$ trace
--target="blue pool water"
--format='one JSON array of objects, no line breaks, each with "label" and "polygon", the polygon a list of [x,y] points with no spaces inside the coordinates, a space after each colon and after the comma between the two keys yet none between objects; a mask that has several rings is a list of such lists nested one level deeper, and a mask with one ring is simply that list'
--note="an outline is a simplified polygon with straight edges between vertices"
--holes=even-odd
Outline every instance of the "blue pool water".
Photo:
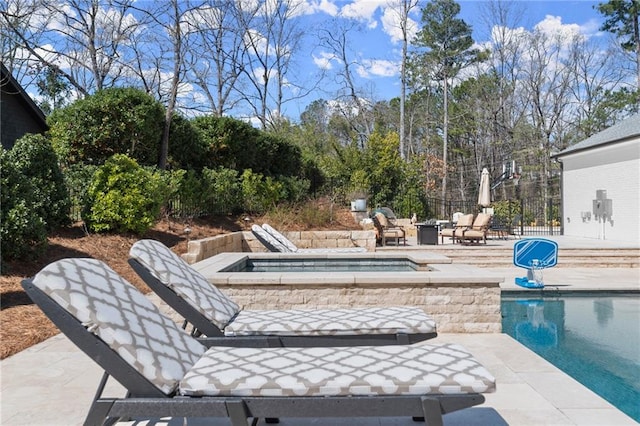
[{"label": "blue pool water", "polygon": [[574,296],[529,298],[502,295],[502,320],[503,332],[508,334],[605,399],[640,423],[640,295],[601,295],[591,293],[587,295]]},{"label": "blue pool water", "polygon": [[338,272],[350,272],[369,271],[389,272],[429,270],[428,266],[420,264],[405,258],[319,258],[271,258],[247,259],[220,270],[226,272]]}]

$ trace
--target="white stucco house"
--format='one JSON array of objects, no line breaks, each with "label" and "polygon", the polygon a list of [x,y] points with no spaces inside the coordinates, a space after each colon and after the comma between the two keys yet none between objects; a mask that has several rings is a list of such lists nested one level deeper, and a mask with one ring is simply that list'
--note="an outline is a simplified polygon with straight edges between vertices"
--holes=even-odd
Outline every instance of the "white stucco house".
[{"label": "white stucco house", "polygon": [[629,242],[640,242],[640,115],[635,115],[552,156],[562,164],[562,216],[564,228],[564,235]]}]

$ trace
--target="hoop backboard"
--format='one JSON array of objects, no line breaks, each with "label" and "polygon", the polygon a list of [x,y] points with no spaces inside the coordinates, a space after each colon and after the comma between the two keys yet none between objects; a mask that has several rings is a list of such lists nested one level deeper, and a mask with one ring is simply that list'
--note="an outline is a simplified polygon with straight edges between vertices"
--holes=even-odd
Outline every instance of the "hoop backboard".
[{"label": "hoop backboard", "polygon": [[557,264],[558,252],[558,246],[556,242],[550,240],[539,238],[533,238],[518,241],[514,244],[513,261],[514,265],[524,268],[529,269],[536,263],[538,268],[542,269],[552,267]]}]

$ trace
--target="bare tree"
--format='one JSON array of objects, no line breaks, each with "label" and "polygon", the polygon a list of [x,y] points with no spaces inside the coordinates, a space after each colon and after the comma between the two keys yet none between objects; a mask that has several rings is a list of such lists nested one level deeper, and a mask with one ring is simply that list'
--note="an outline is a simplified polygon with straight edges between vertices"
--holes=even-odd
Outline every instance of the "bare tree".
[{"label": "bare tree", "polygon": [[410,13],[418,6],[418,0],[397,0],[393,2],[390,2],[389,9],[397,17],[396,21],[401,33],[401,40],[402,46],[401,50],[400,71],[400,83],[401,81],[399,132],[400,140],[399,147],[400,155],[403,160],[407,158],[406,135],[405,127],[406,123],[405,113],[407,78],[408,46],[416,30],[416,25],[409,17]]},{"label": "bare tree", "polygon": [[[530,35],[527,44],[526,54],[528,61],[523,70],[527,99],[529,100],[528,109],[529,118],[537,134],[537,141],[531,141],[539,144],[538,151],[540,155],[536,160],[543,166],[539,174],[539,179],[545,201],[549,196],[549,180],[551,172],[551,152],[561,143],[563,136],[564,123],[568,118],[572,81],[572,66],[565,54],[565,47],[572,41],[559,34],[547,34],[536,28]],[[531,149],[536,149],[534,144]]]},{"label": "bare tree", "polygon": [[320,46],[328,50],[328,55],[338,64],[339,68],[335,75],[335,80],[340,85],[333,107],[335,112],[341,116],[343,122],[349,126],[350,132],[355,134],[361,147],[365,144],[368,137],[373,131],[373,120],[369,113],[372,104],[363,93],[363,89],[356,85],[354,75],[357,67],[361,65],[355,52],[351,51],[349,41],[352,33],[361,29],[359,23],[351,21],[345,22],[333,22],[320,30],[319,40]]},{"label": "bare tree", "polygon": [[[518,160],[517,153],[523,141],[517,137],[517,127],[524,122],[526,109],[526,98],[521,81],[522,77],[522,71],[523,51],[526,45],[526,34],[522,29],[521,23],[525,13],[522,3],[499,0],[493,0],[482,4],[480,12],[480,18],[484,25],[487,40],[490,40],[489,71],[496,78],[497,87],[491,86],[498,91],[491,98],[493,102],[486,102],[483,106],[486,117],[485,125],[488,130],[491,147],[485,164],[479,164],[478,167],[489,166],[491,171],[497,171],[493,178],[498,178],[503,163]],[[506,185],[501,185],[502,195],[506,198]]]},{"label": "bare tree", "polygon": [[221,116],[236,106],[238,101],[236,94],[238,81],[244,69],[247,53],[246,46],[243,39],[244,33],[238,26],[238,10],[233,2],[222,0],[218,1],[214,0],[193,12],[194,18],[189,24],[193,27],[189,45],[185,55],[187,78],[199,87],[203,92],[208,101],[210,110],[217,116]]},{"label": "bare tree", "polygon": [[244,41],[248,54],[247,59],[242,70],[245,78],[252,90],[242,90],[241,96],[253,110],[254,115],[259,119],[264,129],[275,120],[279,119],[285,99],[284,91],[286,86],[293,84],[289,79],[289,67],[293,60],[293,56],[302,40],[303,32],[297,28],[294,18],[300,14],[301,3],[293,0],[275,0],[262,2],[237,2],[239,12],[237,15],[238,23],[244,34]]},{"label": "bare tree", "polygon": [[570,47],[570,65],[573,66],[571,91],[574,117],[571,121],[575,123],[580,123],[580,129],[576,133],[576,139],[584,139],[612,125],[617,122],[615,113],[605,113],[602,107],[609,101],[608,94],[614,92],[624,85],[627,76],[624,72],[624,66],[611,66],[621,62],[617,49],[612,48],[604,50],[600,44],[589,40],[576,38]]},{"label": "bare tree", "polygon": [[[146,16],[150,26],[153,30],[153,37],[148,39],[147,42],[156,41],[156,45],[151,48],[148,44],[145,52],[138,52],[138,56],[148,58],[146,62],[141,62],[139,66],[142,75],[151,73],[159,78],[152,80],[157,83],[158,97],[165,102],[165,116],[158,163],[159,169],[165,169],[167,165],[170,129],[172,118],[176,109],[180,86],[184,82],[185,68],[184,58],[192,28],[188,22],[198,10],[198,6],[193,6],[190,1],[178,0],[171,0],[157,3],[151,9],[140,9]],[[155,65],[150,69],[144,70],[144,64]]]},{"label": "bare tree", "polygon": [[[16,10],[7,9],[2,11],[4,22],[15,40],[19,41],[20,47],[29,53],[36,60],[66,79],[81,94],[85,95],[94,91],[115,85],[121,76],[123,65],[129,58],[123,57],[123,46],[138,27],[138,21],[129,13],[135,0],[68,0],[61,8],[59,3],[51,0],[41,0],[33,11],[30,22],[35,26],[21,26],[19,17],[15,15]],[[37,38],[32,37],[34,33],[40,34]]]}]

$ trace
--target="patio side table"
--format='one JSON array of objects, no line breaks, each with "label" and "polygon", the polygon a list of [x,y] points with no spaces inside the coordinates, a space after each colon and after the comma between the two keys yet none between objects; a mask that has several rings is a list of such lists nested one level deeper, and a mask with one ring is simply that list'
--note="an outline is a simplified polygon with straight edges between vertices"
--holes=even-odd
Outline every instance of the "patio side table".
[{"label": "patio side table", "polygon": [[438,245],[438,225],[434,224],[418,223],[416,224],[417,230],[417,241],[418,245]]}]

